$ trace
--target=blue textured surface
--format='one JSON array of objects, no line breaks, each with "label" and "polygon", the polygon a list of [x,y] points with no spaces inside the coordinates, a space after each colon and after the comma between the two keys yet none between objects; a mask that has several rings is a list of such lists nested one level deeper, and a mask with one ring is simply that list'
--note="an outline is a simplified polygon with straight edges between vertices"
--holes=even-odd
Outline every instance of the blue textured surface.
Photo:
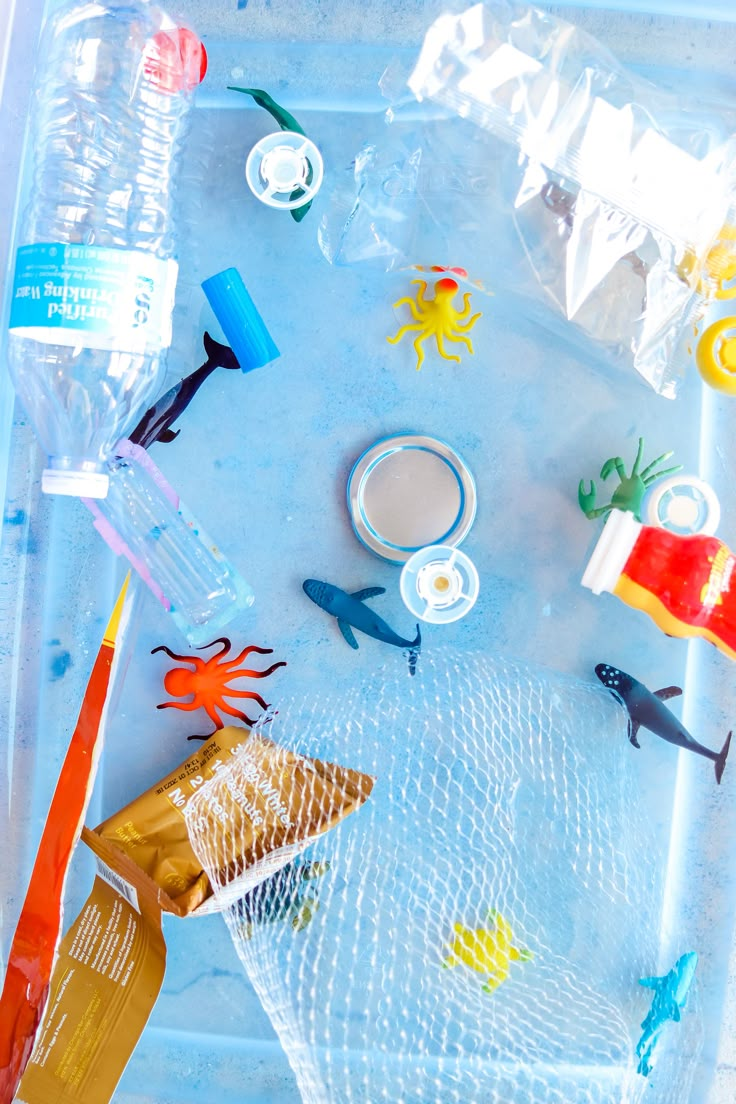
[{"label": "blue textured surface", "polygon": [[[601,658],[635,673],[651,686],[678,682],[685,687],[683,720],[702,742],[717,744],[736,716],[733,666],[712,648],[667,639],[646,619],[609,597],[594,598],[578,582],[598,528],[585,521],[576,504],[577,480],[592,475],[608,455],[633,456],[641,432],[651,456],[675,447],[678,460],[713,483],[723,506],[722,536],[736,547],[732,406],[690,380],[676,404],[658,398],[635,379],[600,372],[521,316],[502,317],[489,299],[473,335],[477,355],[458,366],[430,357],[417,374],[411,347],[386,344],[397,323],[390,304],[407,290],[405,277],[328,267],[315,239],[322,204],[369,129],[381,129],[378,78],[394,52],[414,45],[439,2],[295,3],[194,0],[173,6],[205,32],[212,65],[194,122],[183,201],[182,264],[168,386],[202,362],[202,329],[220,335],[199,287],[202,278],[231,265],[238,267],[283,355],[274,365],[250,375],[217,372],[198,395],[174,444],[153,446],[152,456],[257,593],[256,606],[230,632],[235,641],[273,647],[290,664],[267,681],[267,697],[328,683],[337,690],[382,661],[381,644],[363,639],[356,654],[300,590],[305,576],[324,578],[350,590],[380,584],[388,591],[374,606],[400,633],[413,627],[398,597],[398,569],[377,560],[356,542],[344,504],[345,480],[359,453],[381,435],[408,429],[439,436],[458,448],[477,480],[479,516],[464,546],[480,570],[481,591],[477,606],[463,622],[426,629],[426,647],[474,647],[540,661],[586,678]],[[0,834],[6,851],[0,875],[2,954],[6,954],[44,816],[120,574],[79,502],[43,499],[39,486],[41,458],[4,372],[0,380],[0,492],[5,491],[0,561]],[[165,924],[170,958],[163,992],[117,1095],[125,1103],[236,1100],[245,1104],[296,1104],[294,1079],[218,918]],[[637,755],[650,784],[657,848],[668,875],[661,934],[662,968],[685,947],[696,947],[707,1041],[691,1104],[724,1104],[736,1096],[736,1015],[729,992],[736,896],[732,811],[736,772],[729,767],[717,791],[708,766],[653,739]],[[189,719],[176,711],[157,713],[166,663],[148,653],[161,642],[181,651],[181,642],[165,613],[143,593],[136,640],[88,820],[94,823],[139,793],[188,753]],[[687,0],[667,0],[637,19],[580,6],[576,14],[625,59],[642,66],[656,49],[659,70],[694,97],[703,87],[733,94],[733,30],[708,24],[707,17],[735,18],[731,0],[698,7],[699,23],[675,20],[696,10]],[[234,93],[231,110],[217,89],[246,76],[287,103],[322,149],[327,172],[323,190],[302,224],[257,204],[244,183],[246,152],[272,123]],[[10,170],[0,178],[0,255],[6,267],[37,5],[16,18],[0,115],[0,149]],[[71,880],[66,916],[75,916],[92,880],[89,857],[78,855]],[[621,13],[642,7],[624,2],[607,6]],[[450,262],[472,268],[472,258],[452,257]]]}]

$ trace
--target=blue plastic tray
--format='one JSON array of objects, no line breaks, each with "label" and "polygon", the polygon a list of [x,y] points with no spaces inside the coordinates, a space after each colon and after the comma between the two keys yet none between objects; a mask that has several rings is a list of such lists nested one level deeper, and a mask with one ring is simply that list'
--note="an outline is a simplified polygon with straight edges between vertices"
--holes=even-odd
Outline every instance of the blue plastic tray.
[{"label": "blue plastic tray", "polygon": [[[476,355],[458,367],[433,358],[416,374],[410,347],[385,343],[396,324],[390,303],[403,292],[402,277],[328,266],[318,248],[315,229],[332,185],[348,168],[364,133],[381,129],[378,77],[396,52],[409,56],[442,3],[252,0],[239,11],[235,0],[192,0],[172,7],[204,36],[211,60],[187,148],[182,208],[182,262],[169,383],[202,363],[201,333],[212,322],[199,281],[230,264],[239,267],[283,354],[274,365],[246,376],[223,372],[210,379],[184,419],[176,443],[154,446],[153,457],[257,592],[254,610],[231,627],[234,639],[271,647],[290,664],[269,682],[269,695],[327,683],[338,688],[382,661],[380,646],[366,640],[355,654],[300,591],[303,577],[325,577],[350,589],[381,584],[389,589],[382,612],[407,633],[412,625],[398,598],[398,569],[376,559],[354,539],[343,494],[352,462],[376,437],[408,429],[445,438],[460,451],[478,482],[478,517],[464,546],[479,568],[482,590],[474,613],[452,627],[427,629],[427,644],[482,648],[540,662],[586,678],[603,658],[646,676],[650,685],[683,684],[685,723],[707,743],[718,745],[736,718],[734,667],[713,648],[666,639],[648,620],[609,597],[595,598],[578,583],[596,531],[576,507],[576,482],[615,452],[633,456],[641,432],[652,456],[672,447],[683,464],[711,481],[722,500],[722,536],[736,548],[733,407],[690,379],[678,402],[661,400],[636,379],[598,371],[522,316],[501,316],[490,299],[474,332]],[[0,559],[0,915],[4,963],[54,784],[122,569],[99,539],[80,503],[40,495],[40,454],[4,370],[0,374],[0,485],[4,506]],[[697,948],[705,1043],[691,1104],[729,1104],[736,1096],[736,833],[733,816],[736,770],[729,767],[719,790],[700,760],[652,740],[638,755],[649,780],[657,837],[641,843],[661,856],[667,889],[661,908],[661,967],[668,968],[682,943]],[[236,1100],[242,1104],[296,1104],[294,1077],[241,968],[221,919],[165,923],[170,958],[163,992],[115,1098],[126,1103]],[[736,10],[730,1],[651,0],[646,10],[624,0],[606,7],[577,4],[560,9],[606,41],[622,59],[690,94],[736,92]],[[188,755],[189,718],[175,711],[156,713],[165,664],[148,653],[160,642],[184,651],[174,627],[149,593],[141,592],[137,639],[108,739],[88,823],[97,823]],[[302,225],[257,204],[243,182],[246,152],[271,122],[245,98],[218,91],[230,83],[264,86],[292,109],[323,150],[327,174],[323,190]],[[35,44],[43,5],[16,6],[0,63],[0,256],[8,266]],[[66,917],[75,916],[91,883],[91,862],[80,847],[69,888]]]}]

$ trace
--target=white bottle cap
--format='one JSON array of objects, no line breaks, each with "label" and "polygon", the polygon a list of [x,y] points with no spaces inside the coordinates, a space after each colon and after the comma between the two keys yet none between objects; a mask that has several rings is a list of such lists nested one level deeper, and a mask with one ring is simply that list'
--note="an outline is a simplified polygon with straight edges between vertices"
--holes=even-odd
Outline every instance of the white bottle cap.
[{"label": "white bottle cap", "polygon": [[612,510],[592,554],[582,579],[582,585],[599,594],[603,591],[613,591],[639,535],[642,526],[630,511]]},{"label": "white bottle cap", "polygon": [[444,545],[434,545],[418,550],[404,565],[400,579],[400,590],[402,598],[408,610],[423,621],[437,624],[454,622],[467,614],[476,602],[479,591],[479,578],[475,566],[466,554],[456,548]]},{"label": "white bottle cap", "polygon": [[87,498],[101,499],[107,496],[109,484],[109,476],[103,472],[92,470],[82,470],[63,468],[50,467],[44,469],[42,475],[42,492],[49,494],[57,494]]},{"label": "white bottle cap", "polygon": [[681,535],[714,535],[720,522],[720,503],[712,487],[696,476],[678,473],[663,481],[651,492],[647,502],[647,523]]},{"label": "white bottle cap", "polygon": [[323,161],[318,148],[310,139],[301,134],[290,131],[279,131],[261,138],[251,150],[246,161],[245,175],[248,185],[255,196],[266,205],[283,209],[295,209],[306,205],[318,192],[323,180]]}]

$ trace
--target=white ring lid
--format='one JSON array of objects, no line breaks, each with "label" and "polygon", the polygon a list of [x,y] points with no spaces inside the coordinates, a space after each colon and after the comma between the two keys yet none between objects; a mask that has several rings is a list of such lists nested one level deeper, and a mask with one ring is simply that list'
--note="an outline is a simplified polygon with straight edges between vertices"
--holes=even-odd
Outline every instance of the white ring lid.
[{"label": "white ring lid", "polygon": [[451,546],[436,545],[421,549],[407,561],[402,570],[400,580],[400,592],[405,605],[412,614],[429,623],[444,624],[453,622],[465,616],[476,602],[479,591],[479,578],[475,566],[465,553]]},{"label": "white ring lid", "polygon": [[304,206],[314,198],[322,183],[324,170],[322,157],[315,143],[305,136],[294,131],[278,131],[264,137],[251,149],[246,162],[245,175],[249,187],[258,200],[271,207],[282,209],[294,209]]},{"label": "white ring lid", "polygon": [[647,523],[681,535],[714,535],[720,523],[721,510],[719,501],[712,487],[700,478],[690,474],[677,474],[659,483],[650,493],[647,503]]}]

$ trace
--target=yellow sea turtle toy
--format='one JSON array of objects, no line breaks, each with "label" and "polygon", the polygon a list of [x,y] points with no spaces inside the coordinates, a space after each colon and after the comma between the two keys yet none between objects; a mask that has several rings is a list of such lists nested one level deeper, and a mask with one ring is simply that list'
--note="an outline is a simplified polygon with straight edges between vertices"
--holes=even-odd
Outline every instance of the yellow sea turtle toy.
[{"label": "yellow sea turtle toy", "polygon": [[508,978],[512,961],[529,961],[534,957],[531,951],[513,946],[513,933],[509,924],[497,910],[491,908],[487,917],[496,926],[491,929],[470,929],[459,923],[454,924],[455,937],[450,944],[450,953],[442,962],[443,967],[448,968],[463,964],[479,973],[487,975],[487,983],[482,986],[484,992],[492,993]]}]

